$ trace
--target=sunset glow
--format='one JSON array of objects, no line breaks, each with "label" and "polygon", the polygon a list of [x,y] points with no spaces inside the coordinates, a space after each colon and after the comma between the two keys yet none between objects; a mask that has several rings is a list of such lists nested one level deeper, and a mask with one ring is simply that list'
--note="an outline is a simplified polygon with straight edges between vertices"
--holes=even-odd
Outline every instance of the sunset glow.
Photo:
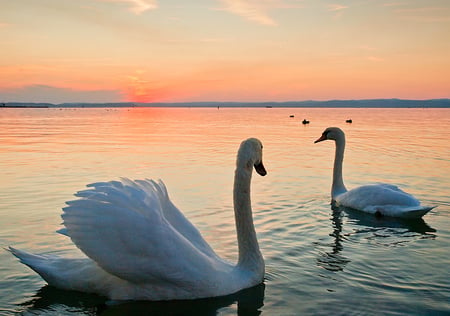
[{"label": "sunset glow", "polygon": [[0,32],[2,40],[0,67],[0,102],[178,102],[201,101],[271,101],[392,98],[417,99],[450,98],[450,4],[447,0],[412,1],[350,1],[340,2],[305,0],[200,0],[193,3],[182,1],[165,2],[154,0],[81,0],[12,1],[0,0]]}]

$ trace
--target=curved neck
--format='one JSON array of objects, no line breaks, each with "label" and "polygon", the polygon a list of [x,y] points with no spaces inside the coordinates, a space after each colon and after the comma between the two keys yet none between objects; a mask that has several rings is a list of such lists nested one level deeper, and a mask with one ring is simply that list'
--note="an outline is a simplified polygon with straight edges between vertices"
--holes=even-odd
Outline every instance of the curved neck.
[{"label": "curved neck", "polygon": [[240,166],[238,161],[238,165],[235,172],[234,187],[233,193],[234,207],[236,226],[239,251],[238,267],[243,268],[264,274],[264,262],[259,247],[253,222],[250,193],[250,185],[252,173],[252,166]]},{"label": "curved neck", "polygon": [[335,141],[336,148],[335,153],[334,165],[333,170],[333,179],[331,192],[332,200],[338,195],[343,193],[347,191],[347,190],[343,182],[343,162],[345,146],[345,136],[341,134],[341,137],[337,138]]}]

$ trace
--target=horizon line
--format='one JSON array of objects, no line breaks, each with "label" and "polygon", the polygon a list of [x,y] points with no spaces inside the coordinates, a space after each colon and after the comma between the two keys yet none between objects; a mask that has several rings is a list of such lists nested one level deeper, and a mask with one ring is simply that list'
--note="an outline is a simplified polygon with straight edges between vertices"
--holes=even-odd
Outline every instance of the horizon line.
[{"label": "horizon line", "polygon": [[409,107],[434,107],[443,108],[450,107],[450,98],[421,99],[377,98],[375,99],[341,99],[319,100],[285,101],[191,101],[169,102],[134,102],[130,101],[118,102],[65,102],[61,103],[39,102],[1,102],[0,107],[6,108],[17,107],[43,107],[54,108],[77,107],[171,107],[282,107],[351,107]]}]

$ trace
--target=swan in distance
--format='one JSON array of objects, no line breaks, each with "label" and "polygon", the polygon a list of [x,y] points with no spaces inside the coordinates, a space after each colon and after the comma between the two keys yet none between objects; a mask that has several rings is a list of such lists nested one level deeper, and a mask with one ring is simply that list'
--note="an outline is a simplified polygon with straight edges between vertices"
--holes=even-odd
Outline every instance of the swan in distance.
[{"label": "swan in distance", "polygon": [[414,197],[398,188],[397,186],[384,183],[364,185],[348,191],[343,183],[342,168],[345,145],[345,134],[340,128],[334,127],[328,127],[315,142],[316,143],[326,140],[334,140],[336,145],[335,156],[333,171],[333,179],[331,192],[332,202],[337,206],[342,206],[374,214],[377,216],[385,216],[411,218],[420,218],[434,207],[421,206],[419,201]]},{"label": "swan in distance", "polygon": [[265,266],[259,247],[253,222],[250,195],[250,185],[253,167],[262,176],[267,175],[262,160],[262,144],[258,139],[250,138],[241,143],[237,156],[233,195],[238,247],[238,263],[233,264],[219,257],[203,238],[199,232],[171,201],[162,181],[121,179],[121,181],[101,182],[88,185],[88,189],[75,194],[78,199],[68,202],[62,213],[64,227],[59,232],[70,237],[73,242],[86,256],[78,259],[64,258],[53,255],[37,255],[10,247],[9,250],[25,264],[39,274],[48,284],[58,288],[99,294],[113,300],[154,300],[195,299],[228,295],[259,284],[263,282]]}]

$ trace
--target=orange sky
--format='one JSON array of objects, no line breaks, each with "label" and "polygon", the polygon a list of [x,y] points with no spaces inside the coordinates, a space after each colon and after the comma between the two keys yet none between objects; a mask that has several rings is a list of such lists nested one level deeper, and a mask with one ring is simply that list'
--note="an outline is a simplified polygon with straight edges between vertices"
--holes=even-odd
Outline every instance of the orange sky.
[{"label": "orange sky", "polygon": [[450,4],[448,0],[367,1],[275,0],[199,0],[192,2],[177,0],[170,1],[144,0],[0,0],[0,34],[2,41],[0,64],[0,102],[122,102],[245,101],[275,101],[387,98],[421,99],[450,97]]}]

